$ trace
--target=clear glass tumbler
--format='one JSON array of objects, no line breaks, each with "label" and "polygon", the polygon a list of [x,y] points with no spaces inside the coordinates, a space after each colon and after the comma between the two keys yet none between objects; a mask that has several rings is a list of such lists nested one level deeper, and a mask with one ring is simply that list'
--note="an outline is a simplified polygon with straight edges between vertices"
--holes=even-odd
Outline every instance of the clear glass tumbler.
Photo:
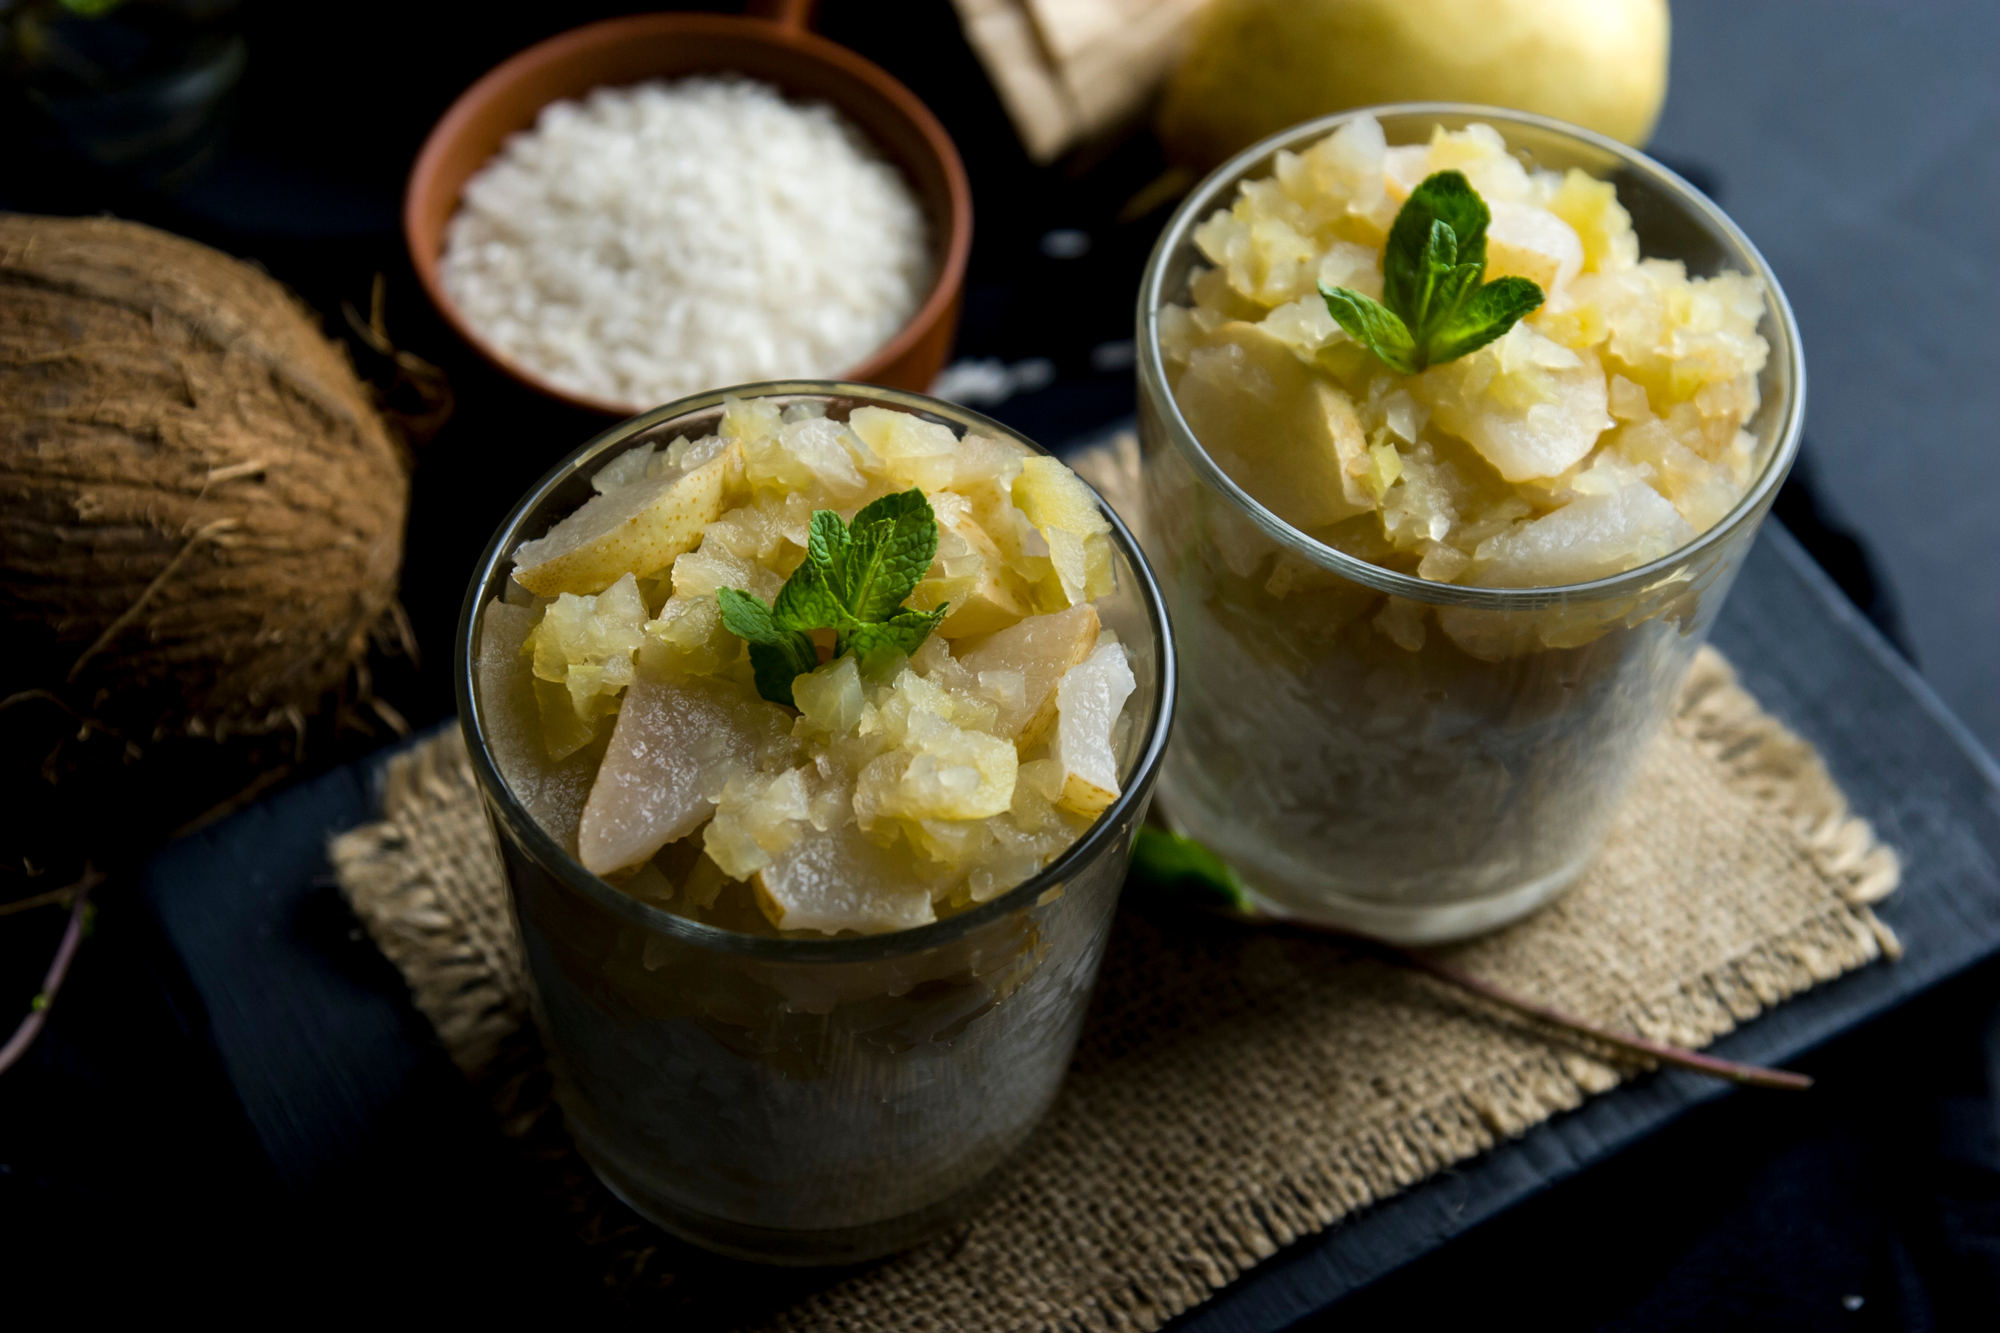
[{"label": "clear glass tumbler", "polygon": [[[511,551],[587,498],[596,468],[626,448],[710,433],[721,415],[723,392],[687,398],[616,426],[579,449],[541,481],[504,521],[473,576],[460,627],[455,665],[461,724],[500,849],[533,983],[535,1014],[557,1080],[557,1095],[578,1148],[613,1192],[665,1230],[721,1253],[779,1264],[849,1263],[915,1244],[961,1214],[1049,1108],[1068,1066],[1112,920],[1136,828],[1144,818],[1167,737],[1174,699],[1174,658],[1160,591],[1121,519],[1111,510],[1117,590],[1097,607],[1131,652],[1137,685],[1121,765],[1122,795],[1043,873],[994,900],[921,928],[871,937],[754,937],[695,922],[640,901],[585,870],[509,789],[493,758],[477,673],[483,614],[506,590]],[[797,381],[734,388],[731,396],[821,401],[836,420],[865,404],[914,411],[954,429],[1030,442],[982,416],[918,395],[845,383]]]},{"label": "clear glass tumbler", "polygon": [[[1143,277],[1137,316],[1140,433],[1147,481],[1149,547],[1178,632],[1181,725],[1161,779],[1163,817],[1227,858],[1268,906],[1407,944],[1467,937],[1525,915],[1572,884],[1591,858],[1795,456],[1803,418],[1805,378],[1796,324],[1776,278],[1743,233],[1710,201],[1668,169],[1617,142],[1542,117],[1472,105],[1411,104],[1341,113],[1303,124],[1245,150],[1202,183],[1168,224]],[[1278,149],[1300,150],[1362,114],[1377,116],[1391,145],[1427,142],[1433,128],[1488,122],[1537,167],[1581,169],[1614,182],[1647,257],[1683,260],[1693,277],[1734,269],[1763,281],[1769,358],[1760,378],[1761,408],[1749,423],[1760,471],[1740,503],[1717,525],[1669,556],[1616,577],[1556,588],[1481,588],[1431,582],[1363,562],[1292,529],[1232,481],[1192,433],[1167,384],[1157,312],[1187,301],[1187,286],[1202,259],[1191,233],[1246,180],[1269,175]],[[1416,652],[1388,640],[1372,623],[1389,598],[1418,603],[1432,630]]]}]

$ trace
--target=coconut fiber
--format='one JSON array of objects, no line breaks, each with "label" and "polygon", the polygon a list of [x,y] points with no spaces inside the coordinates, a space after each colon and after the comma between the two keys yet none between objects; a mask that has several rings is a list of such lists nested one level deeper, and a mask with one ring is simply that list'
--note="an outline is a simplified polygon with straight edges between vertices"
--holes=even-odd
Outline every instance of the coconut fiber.
[{"label": "coconut fiber", "polygon": [[130,222],[0,214],[0,615],[10,622],[7,678],[60,697],[79,715],[143,743],[164,734],[212,735],[293,728],[347,677],[394,600],[409,487],[404,462],[342,352],[283,288],[263,272],[200,244]]}]

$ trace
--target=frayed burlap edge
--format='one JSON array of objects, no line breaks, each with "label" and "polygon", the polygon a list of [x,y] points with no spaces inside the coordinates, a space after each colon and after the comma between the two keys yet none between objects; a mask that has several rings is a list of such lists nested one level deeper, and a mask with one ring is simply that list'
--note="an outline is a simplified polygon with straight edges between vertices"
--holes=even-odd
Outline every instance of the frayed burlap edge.
[{"label": "frayed burlap edge", "polygon": [[[429,1019],[452,1060],[468,1075],[479,1074],[527,1017],[525,969],[517,931],[505,894],[503,873],[482,810],[461,734],[455,727],[392,758],[383,770],[382,820],[334,837],[329,856],[349,905],[409,985],[416,1006]],[[469,812],[470,818],[437,818],[445,810]]]}]

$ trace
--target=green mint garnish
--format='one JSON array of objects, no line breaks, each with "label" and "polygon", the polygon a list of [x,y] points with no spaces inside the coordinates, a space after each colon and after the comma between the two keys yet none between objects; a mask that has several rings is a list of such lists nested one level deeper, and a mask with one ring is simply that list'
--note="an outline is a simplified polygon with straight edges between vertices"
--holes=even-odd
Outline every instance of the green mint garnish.
[{"label": "green mint garnish", "polygon": [[1384,255],[1383,300],[1378,301],[1345,287],[1319,288],[1330,313],[1343,329],[1400,374],[1410,374],[1456,359],[1500,337],[1544,301],[1543,289],[1528,279],[1510,275],[1484,284],[1489,209],[1460,171],[1434,173],[1411,193],[1392,224]]},{"label": "green mint garnish", "polygon": [[747,642],[760,696],[793,707],[792,681],[818,666],[816,648],[807,631],[827,628],[836,632],[836,656],[855,654],[863,671],[873,671],[897,655],[911,655],[946,616],[948,603],[924,612],[902,607],[933,562],[938,544],[938,522],[922,490],[914,488],[867,504],[848,525],[834,511],[814,511],[809,531],[807,555],[769,607],[747,592],[724,588],[717,593],[724,626]]},{"label": "green mint garnish", "polygon": [[1256,908],[1237,873],[1202,843],[1146,823],[1137,830],[1130,865],[1130,874],[1154,888],[1191,906],[1201,906],[1246,915],[1255,914]]}]

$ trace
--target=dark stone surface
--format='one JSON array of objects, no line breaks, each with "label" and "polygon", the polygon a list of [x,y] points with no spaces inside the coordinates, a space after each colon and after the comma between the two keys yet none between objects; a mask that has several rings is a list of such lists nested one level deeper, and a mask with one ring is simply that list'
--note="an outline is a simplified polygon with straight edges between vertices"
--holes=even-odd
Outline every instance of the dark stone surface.
[{"label": "dark stone surface", "polygon": [[2000,7],[1989,0],[1814,0],[1810,3],[1676,0],[1670,94],[1651,149],[1670,160],[1700,163],[1724,205],[1770,262],[1796,310],[1808,362],[1811,458],[1834,517],[1856,530],[1879,560],[1906,620],[1916,659],[1945,701],[1990,751],[2000,751],[2000,583],[2000,527],[1991,520],[1989,498],[2000,484],[1993,423],[2000,418],[2000,324],[1987,311],[2000,286],[2000,247],[1994,246],[1991,221],[2000,211]]}]

